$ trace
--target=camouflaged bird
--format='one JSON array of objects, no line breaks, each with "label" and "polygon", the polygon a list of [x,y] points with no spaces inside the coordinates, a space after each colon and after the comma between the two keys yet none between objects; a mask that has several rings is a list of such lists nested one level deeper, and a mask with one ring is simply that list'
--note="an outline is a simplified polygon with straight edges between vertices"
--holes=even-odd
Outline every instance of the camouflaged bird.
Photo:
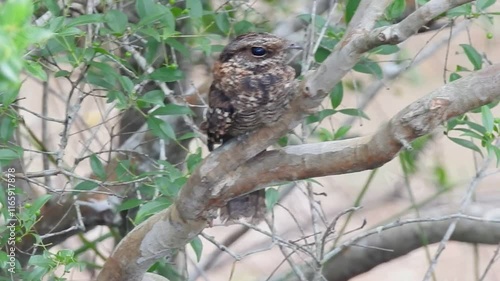
[{"label": "camouflaged bird", "polygon": [[[231,139],[277,121],[285,111],[292,97],[290,89],[296,74],[294,69],[287,64],[289,50],[302,48],[277,36],[267,33],[249,33],[237,37],[224,48],[213,68],[213,82],[210,88],[208,100],[209,107],[206,116],[206,120],[202,126],[206,131],[208,138],[208,147],[211,152],[214,148],[214,144],[225,143]],[[254,221],[262,217],[265,211],[264,190],[259,190],[232,200],[221,211],[221,220],[237,221],[241,217],[250,218]]]}]

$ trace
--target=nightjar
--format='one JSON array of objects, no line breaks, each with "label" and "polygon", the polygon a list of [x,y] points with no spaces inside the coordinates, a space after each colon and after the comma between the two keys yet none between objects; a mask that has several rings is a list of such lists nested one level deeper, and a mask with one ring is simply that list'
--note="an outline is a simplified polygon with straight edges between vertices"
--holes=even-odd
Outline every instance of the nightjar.
[{"label": "nightjar", "polygon": [[[289,50],[296,49],[302,49],[297,45],[291,43],[284,39],[268,33],[249,33],[237,37],[224,48],[213,68],[213,82],[210,88],[208,99],[209,108],[206,114],[206,121],[201,125],[208,135],[208,147],[211,152],[214,148],[214,144],[224,143],[231,139],[266,125],[270,125],[278,120],[284,112],[292,97],[290,89],[296,74],[294,68],[287,64]],[[237,221],[241,217],[250,218],[254,221],[264,215],[264,189],[231,200],[221,211],[221,220]]]}]

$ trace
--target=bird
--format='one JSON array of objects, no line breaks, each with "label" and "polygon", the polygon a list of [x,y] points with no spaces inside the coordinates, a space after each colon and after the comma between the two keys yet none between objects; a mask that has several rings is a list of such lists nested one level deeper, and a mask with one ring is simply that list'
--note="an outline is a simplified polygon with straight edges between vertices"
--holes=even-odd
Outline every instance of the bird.
[{"label": "bird", "polygon": [[[269,33],[253,32],[238,36],[227,44],[220,54],[213,67],[213,81],[210,87],[208,97],[208,107],[205,120],[201,126],[207,135],[207,144],[209,151],[213,151],[215,143],[223,145],[232,139],[262,127],[272,125],[283,115],[293,96],[293,91],[290,90],[296,75],[295,69],[288,64],[290,50],[298,50],[302,49],[299,45]],[[241,218],[247,218],[254,222],[260,220],[265,215],[265,191],[263,189],[232,199],[220,211],[220,219],[227,222],[237,221]]]}]

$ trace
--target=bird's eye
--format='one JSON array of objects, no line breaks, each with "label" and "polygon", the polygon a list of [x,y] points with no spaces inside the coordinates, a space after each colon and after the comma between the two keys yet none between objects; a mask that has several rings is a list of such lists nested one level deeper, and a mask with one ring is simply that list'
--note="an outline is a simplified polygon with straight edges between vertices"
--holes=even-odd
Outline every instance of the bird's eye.
[{"label": "bird's eye", "polygon": [[252,47],[251,50],[251,52],[254,56],[261,57],[265,55],[267,51],[265,51],[267,50],[261,47]]}]

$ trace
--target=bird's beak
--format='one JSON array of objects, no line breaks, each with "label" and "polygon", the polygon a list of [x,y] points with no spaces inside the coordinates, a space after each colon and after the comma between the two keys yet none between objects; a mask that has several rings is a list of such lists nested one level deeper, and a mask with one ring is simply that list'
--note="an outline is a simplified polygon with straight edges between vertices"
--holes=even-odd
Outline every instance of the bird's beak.
[{"label": "bird's beak", "polygon": [[288,50],[303,50],[303,47],[301,46],[296,43],[291,43],[285,48]]}]

